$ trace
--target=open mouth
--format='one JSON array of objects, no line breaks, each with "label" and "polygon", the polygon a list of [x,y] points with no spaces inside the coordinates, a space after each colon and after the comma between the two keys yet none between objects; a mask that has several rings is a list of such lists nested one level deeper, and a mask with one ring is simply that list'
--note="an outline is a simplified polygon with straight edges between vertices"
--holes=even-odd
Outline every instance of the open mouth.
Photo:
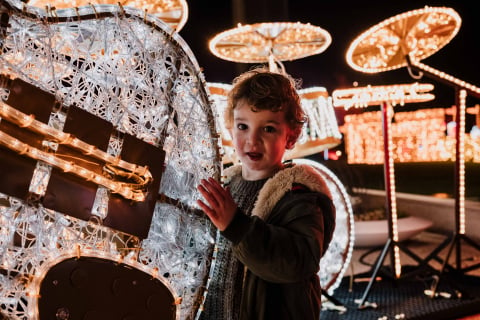
[{"label": "open mouth", "polygon": [[249,158],[249,159],[253,161],[257,161],[261,159],[262,157],[262,153],[252,152],[247,152],[246,154]]}]

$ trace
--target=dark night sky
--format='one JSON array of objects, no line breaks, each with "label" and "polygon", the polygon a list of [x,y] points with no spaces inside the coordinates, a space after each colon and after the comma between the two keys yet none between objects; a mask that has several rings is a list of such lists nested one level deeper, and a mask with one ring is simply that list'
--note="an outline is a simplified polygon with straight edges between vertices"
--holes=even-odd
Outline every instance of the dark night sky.
[{"label": "dark night sky", "polygon": [[[233,28],[240,22],[244,24],[285,21],[308,23],[322,28],[329,32],[332,37],[332,43],[323,53],[292,61],[284,61],[285,70],[296,78],[303,80],[303,88],[318,86],[325,87],[330,94],[336,89],[353,87],[353,83],[357,82],[359,86],[374,85],[383,85],[418,82],[434,84],[436,99],[420,106],[411,106],[415,108],[432,107],[449,107],[455,103],[455,92],[452,87],[427,77],[417,80],[410,77],[406,67],[390,71],[372,74],[368,74],[356,71],[346,63],[345,55],[350,43],[364,31],[386,19],[408,11],[425,7],[451,7],[463,18],[459,33],[445,46],[434,54],[421,61],[425,64],[476,86],[480,86],[480,23],[478,19],[480,11],[474,1],[459,0],[453,1],[364,1],[348,2],[336,0],[331,1],[309,0],[187,0],[189,7],[188,19],[180,34],[193,52],[203,72],[207,82],[215,82],[230,83],[235,76],[252,65],[226,61],[215,56],[208,50],[208,41],[218,33]],[[480,103],[479,99],[469,96],[467,100],[467,107]],[[238,7],[244,8],[244,15],[239,13]]]}]

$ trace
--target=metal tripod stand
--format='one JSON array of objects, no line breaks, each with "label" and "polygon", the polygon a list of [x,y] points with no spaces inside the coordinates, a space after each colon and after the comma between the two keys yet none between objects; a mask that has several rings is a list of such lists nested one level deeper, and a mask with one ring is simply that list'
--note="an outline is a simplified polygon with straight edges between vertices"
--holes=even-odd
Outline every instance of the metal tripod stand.
[{"label": "metal tripod stand", "polygon": [[434,271],[433,267],[431,267],[421,258],[398,241],[397,218],[396,210],[397,208],[396,201],[395,182],[393,161],[391,131],[391,120],[393,116],[393,108],[388,102],[383,102],[381,106],[382,118],[382,124],[384,143],[384,179],[385,183],[386,199],[385,203],[388,222],[388,238],[380,254],[376,260],[370,280],[359,303],[359,309],[363,309],[367,306],[366,301],[377,275],[384,263],[386,257],[389,255],[391,268],[394,272],[394,278],[397,279],[401,276],[400,254],[400,249],[414,260],[421,266],[426,266]]},{"label": "metal tripod stand", "polygon": [[[410,56],[406,56],[409,69],[419,72],[421,76],[424,74],[448,85],[453,86],[456,92],[456,113],[457,123],[456,127],[455,168],[455,229],[453,235],[449,237],[436,248],[425,260],[435,259],[443,262],[439,274],[441,277],[447,269],[462,273],[474,270],[480,267],[480,263],[464,268],[462,266],[462,243],[464,242],[470,245],[475,249],[480,251],[480,245],[476,242],[466,235],[465,226],[466,221],[465,214],[465,162],[464,153],[465,131],[465,121],[466,103],[467,93],[480,99],[480,88],[474,86],[423,64],[417,61],[412,60]],[[440,277],[433,284],[430,293],[431,297],[435,296]],[[439,259],[438,254],[448,246],[447,254],[444,259]],[[450,265],[449,260],[455,248],[455,266]]]}]

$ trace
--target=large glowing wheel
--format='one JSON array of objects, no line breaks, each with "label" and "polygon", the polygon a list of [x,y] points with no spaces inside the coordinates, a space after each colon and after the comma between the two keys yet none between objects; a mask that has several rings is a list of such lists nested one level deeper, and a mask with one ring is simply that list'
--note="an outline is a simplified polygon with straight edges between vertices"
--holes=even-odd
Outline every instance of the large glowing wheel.
[{"label": "large glowing wheel", "polygon": [[[205,82],[193,54],[180,36],[159,19],[140,10],[113,5],[95,5],[49,12],[12,0],[1,2],[2,22],[0,73],[0,318],[25,319],[194,319],[202,302],[214,245],[215,228],[195,205],[200,196],[196,189],[200,179],[222,176],[218,136]],[[130,309],[122,303],[135,303]]]}]

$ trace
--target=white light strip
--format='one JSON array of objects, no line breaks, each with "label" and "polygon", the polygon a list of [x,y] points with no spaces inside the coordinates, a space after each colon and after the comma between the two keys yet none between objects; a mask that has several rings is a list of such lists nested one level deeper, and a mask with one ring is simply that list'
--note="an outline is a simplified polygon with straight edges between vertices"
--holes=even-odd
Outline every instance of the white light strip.
[{"label": "white light strip", "polygon": [[388,102],[394,106],[397,104],[403,105],[406,103],[411,103],[428,101],[434,99],[434,95],[426,92],[433,90],[434,86],[431,84],[424,84],[415,83],[411,84],[403,84],[384,86],[370,86],[336,90],[332,92],[333,104],[336,107],[343,107],[348,110],[350,107],[363,108],[373,105],[379,105],[384,102]]},{"label": "white light strip", "polygon": [[[388,167],[386,179],[387,179],[390,187],[389,194],[386,195],[389,196],[390,209],[392,228],[392,239],[396,244],[399,240],[398,231],[398,221],[396,197],[395,176],[394,169],[393,146],[391,125],[391,121],[394,113],[392,104],[387,103],[383,103],[381,108],[387,108],[384,111],[384,116],[387,118],[383,120],[385,125],[385,133],[383,133],[387,135],[387,144],[385,152],[387,152],[388,160]],[[401,274],[401,265],[399,247],[396,245],[394,245],[394,264],[395,274],[398,279]]]},{"label": "white light strip", "polygon": [[477,87],[471,84],[459,79],[452,76],[448,74],[433,68],[422,63],[418,61],[411,59],[411,62],[412,66],[416,67],[422,70],[432,74],[435,76],[445,80],[460,87],[470,91],[475,94],[480,95],[480,88]]},{"label": "white light strip", "polygon": [[458,174],[458,188],[459,198],[457,199],[459,208],[459,234],[465,234],[465,125],[466,117],[465,119],[466,109],[466,100],[467,94],[466,90],[462,89],[459,94],[460,98],[459,105],[458,125],[459,127],[457,131],[459,133],[457,137],[459,146],[458,151],[459,153],[457,158],[459,167]]}]

